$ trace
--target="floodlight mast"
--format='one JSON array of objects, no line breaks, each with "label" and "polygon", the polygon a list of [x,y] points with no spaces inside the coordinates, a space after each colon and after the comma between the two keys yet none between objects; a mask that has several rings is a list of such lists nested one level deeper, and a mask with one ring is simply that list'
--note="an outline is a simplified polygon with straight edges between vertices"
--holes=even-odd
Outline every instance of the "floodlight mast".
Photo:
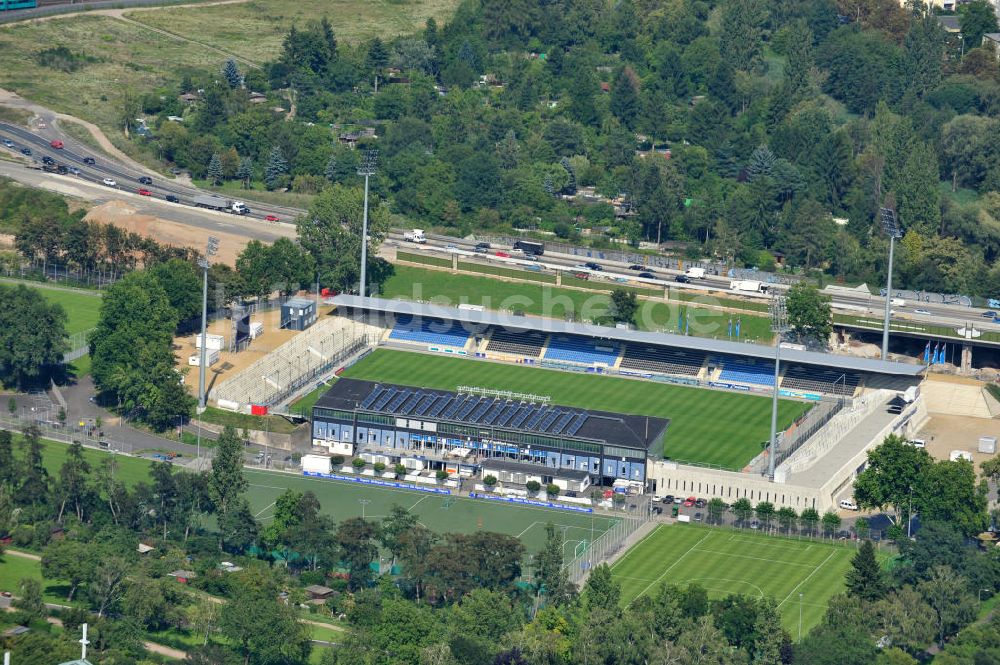
[{"label": "floodlight mast", "polygon": [[902,231],[898,220],[895,211],[889,208],[880,208],[880,216],[883,229],[889,237],[890,243],[885,300],[882,344],[881,351],[881,360],[888,360],[888,350],[892,292],[892,276],[894,253],[894,244],[896,240],[902,237]]},{"label": "floodlight mast", "polygon": [[365,298],[366,292],[367,253],[368,231],[368,212],[369,178],[375,173],[378,153],[377,149],[368,149],[363,156],[357,174],[364,177],[364,201],[361,257],[360,276],[359,295]]},{"label": "floodlight mast", "polygon": [[203,270],[203,291],[202,322],[200,338],[199,373],[199,413],[204,412],[206,405],[205,382],[206,373],[205,369],[206,361],[207,313],[208,281],[208,273],[210,265],[210,258],[217,253],[219,246],[219,239],[211,235],[207,242],[204,258],[199,259],[199,265]]},{"label": "floodlight mast", "polygon": [[775,467],[777,451],[777,420],[779,389],[780,353],[783,336],[789,328],[786,299],[775,291],[770,304],[771,326],[777,338],[775,357],[773,393],[772,399],[771,432],[768,459],[769,457],[768,472],[769,480],[773,481],[775,476]]}]

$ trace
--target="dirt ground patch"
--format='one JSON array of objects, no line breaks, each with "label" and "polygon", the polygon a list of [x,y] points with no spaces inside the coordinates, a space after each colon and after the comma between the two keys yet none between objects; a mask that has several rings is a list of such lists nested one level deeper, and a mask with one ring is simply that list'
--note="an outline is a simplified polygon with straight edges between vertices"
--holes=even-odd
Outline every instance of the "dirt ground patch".
[{"label": "dirt ground patch", "polygon": [[220,250],[214,261],[234,266],[236,258],[250,240],[247,236],[221,232],[204,230],[199,228],[139,213],[125,201],[112,201],[92,208],[86,218],[92,221],[113,225],[152,239],[166,245],[188,247],[202,252],[209,235],[220,238]]},{"label": "dirt ground patch", "polygon": [[977,470],[980,463],[994,456],[978,452],[978,441],[981,436],[1000,436],[1000,420],[938,414],[933,414],[917,436],[926,440],[927,451],[935,458],[947,460],[952,450],[961,450],[971,453]]},{"label": "dirt ground patch", "polygon": [[[280,328],[280,308],[253,315],[250,320],[263,323],[264,331],[250,343],[248,348],[237,353],[222,352],[218,361],[210,366],[206,378],[206,389],[208,390],[237,375],[249,366],[295,336],[299,332]],[[196,334],[174,339],[174,349],[178,370],[186,374],[185,384],[192,395],[196,395],[198,388],[198,367],[188,365],[189,357],[198,353],[195,344]],[[209,323],[208,333],[224,336],[227,345],[233,335],[232,320],[226,319]],[[325,307],[320,310],[320,316],[329,314],[333,308]]]}]

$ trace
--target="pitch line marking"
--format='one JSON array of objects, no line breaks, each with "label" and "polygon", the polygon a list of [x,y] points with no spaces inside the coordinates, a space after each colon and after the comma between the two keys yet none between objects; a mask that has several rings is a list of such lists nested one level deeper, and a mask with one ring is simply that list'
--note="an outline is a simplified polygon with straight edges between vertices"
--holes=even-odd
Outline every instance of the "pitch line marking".
[{"label": "pitch line marking", "polygon": [[[747,585],[752,587],[757,590],[761,598],[764,598],[766,595],[760,587],[748,581],[735,579],[714,577],[696,577],[687,579],[688,585],[699,580],[705,580],[724,581]],[[721,589],[710,587],[708,587],[723,593],[731,593],[731,589]]]},{"label": "pitch line marking", "polygon": [[734,557],[776,563],[780,564],[808,568],[813,568],[812,564],[806,564],[790,562],[779,559],[774,559],[744,555],[709,549],[698,549],[696,551],[724,556]]},{"label": "pitch line marking", "polygon": [[530,524],[515,537],[519,539],[525,534],[525,533],[531,529],[537,524],[540,522],[535,521]]},{"label": "pitch line marking", "polygon": [[671,569],[677,565],[689,554],[693,551],[695,551],[698,546],[713,534],[708,534],[699,541],[677,559],[652,582],[639,593],[633,600],[628,603],[627,607],[629,607],[635,599],[644,595],[651,587],[662,579]]},{"label": "pitch line marking", "polygon": [[427,494],[416,501],[408,510],[408,512],[413,510],[414,508],[431,495]]},{"label": "pitch line marking", "polygon": [[832,558],[836,551],[832,551],[826,559],[821,563],[805,578],[791,590],[786,598],[778,604],[778,609],[793,595],[795,591],[811,578],[817,572]]},{"label": "pitch line marking", "polygon": [[259,516],[270,508],[276,505],[276,502],[271,502],[270,504],[266,506],[254,515],[255,518]]},{"label": "pitch line marking", "polygon": [[626,552],[610,566],[612,570],[620,564],[642,545],[647,540],[657,533],[664,526],[661,524],[655,527],[651,532],[644,537],[637,543],[628,548]]}]

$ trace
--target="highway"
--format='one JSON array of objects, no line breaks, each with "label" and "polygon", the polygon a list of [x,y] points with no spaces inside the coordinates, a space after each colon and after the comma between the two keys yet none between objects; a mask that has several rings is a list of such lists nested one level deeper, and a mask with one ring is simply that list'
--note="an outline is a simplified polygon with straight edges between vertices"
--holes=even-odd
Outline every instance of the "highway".
[{"label": "highway", "polygon": [[[121,193],[129,193],[129,203],[141,212],[205,229],[240,234],[266,241],[295,236],[291,222],[306,211],[248,200],[252,212],[246,217],[193,208],[192,198],[198,194],[212,194],[174,181],[134,163],[124,164],[77,141],[60,130],[56,120],[43,114],[36,130],[0,122],[0,140],[8,140],[14,144],[6,149],[18,155],[25,146],[33,152],[30,158],[40,165],[43,156],[48,155],[57,162],[77,170],[75,175],[61,176],[0,163],[0,172],[37,186],[47,179],[63,179],[85,186],[91,200],[104,201],[122,198]],[[642,278],[625,263],[609,260],[597,261],[602,269],[597,271],[581,265],[596,259],[547,251],[539,261],[529,261],[512,254],[509,247],[491,246],[488,257],[473,252],[475,241],[428,233],[426,245],[404,243],[402,230],[394,230],[388,238],[417,251],[458,252],[467,260],[483,260],[523,268],[532,264],[546,270],[590,273],[591,279],[604,279],[612,282],[626,280],[637,287],[644,284],[699,292],[766,300],[767,295],[731,291],[729,277],[713,275],[683,283],[674,281],[680,271],[657,268],[653,279]],[[1000,324],[983,317],[983,310],[956,305],[907,302],[904,306],[892,306],[894,320],[958,328],[971,323],[979,330],[1000,332]],[[882,318],[884,298],[841,289],[831,295],[834,309],[842,313]],[[113,189],[102,184],[104,178],[114,178],[117,186]],[[60,139],[65,147],[61,149],[51,148],[50,141]],[[140,185],[139,176],[152,177],[152,185]],[[140,187],[150,190],[151,196],[137,196]],[[108,191],[106,196],[92,191],[94,186]],[[166,195],[177,196],[178,203],[166,202]],[[278,217],[279,223],[263,221],[266,216]],[[785,290],[788,286],[773,284],[768,289]],[[496,257],[497,250],[511,255],[507,257]],[[86,158],[93,160],[93,164],[85,163]]]}]

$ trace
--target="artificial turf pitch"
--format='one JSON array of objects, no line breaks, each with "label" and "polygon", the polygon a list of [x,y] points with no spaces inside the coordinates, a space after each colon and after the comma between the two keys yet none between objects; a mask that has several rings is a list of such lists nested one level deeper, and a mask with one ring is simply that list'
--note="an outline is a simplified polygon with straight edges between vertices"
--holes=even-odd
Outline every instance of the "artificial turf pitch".
[{"label": "artificial turf pitch", "polygon": [[844,577],[855,551],[854,544],[834,544],[769,536],[747,530],[677,524],[659,526],[612,565],[613,576],[622,585],[622,602],[627,605],[644,594],[655,594],[661,584],[674,584],[680,586],[696,583],[706,589],[710,598],[717,599],[733,594],[773,598],[781,610],[783,623],[793,639],[798,639],[800,608],[803,635],[823,617],[829,599],[844,589]]},{"label": "artificial turf pitch", "polygon": [[[770,434],[771,398],[657,383],[650,381],[575,373],[385,349],[379,349],[345,371],[347,377],[451,391],[462,385],[482,387],[549,396],[553,404],[667,418],[671,420],[664,442],[663,456],[676,460],[740,469],[758,454]],[[783,399],[779,404],[779,428],[784,429],[810,407],[805,403]]]}]

